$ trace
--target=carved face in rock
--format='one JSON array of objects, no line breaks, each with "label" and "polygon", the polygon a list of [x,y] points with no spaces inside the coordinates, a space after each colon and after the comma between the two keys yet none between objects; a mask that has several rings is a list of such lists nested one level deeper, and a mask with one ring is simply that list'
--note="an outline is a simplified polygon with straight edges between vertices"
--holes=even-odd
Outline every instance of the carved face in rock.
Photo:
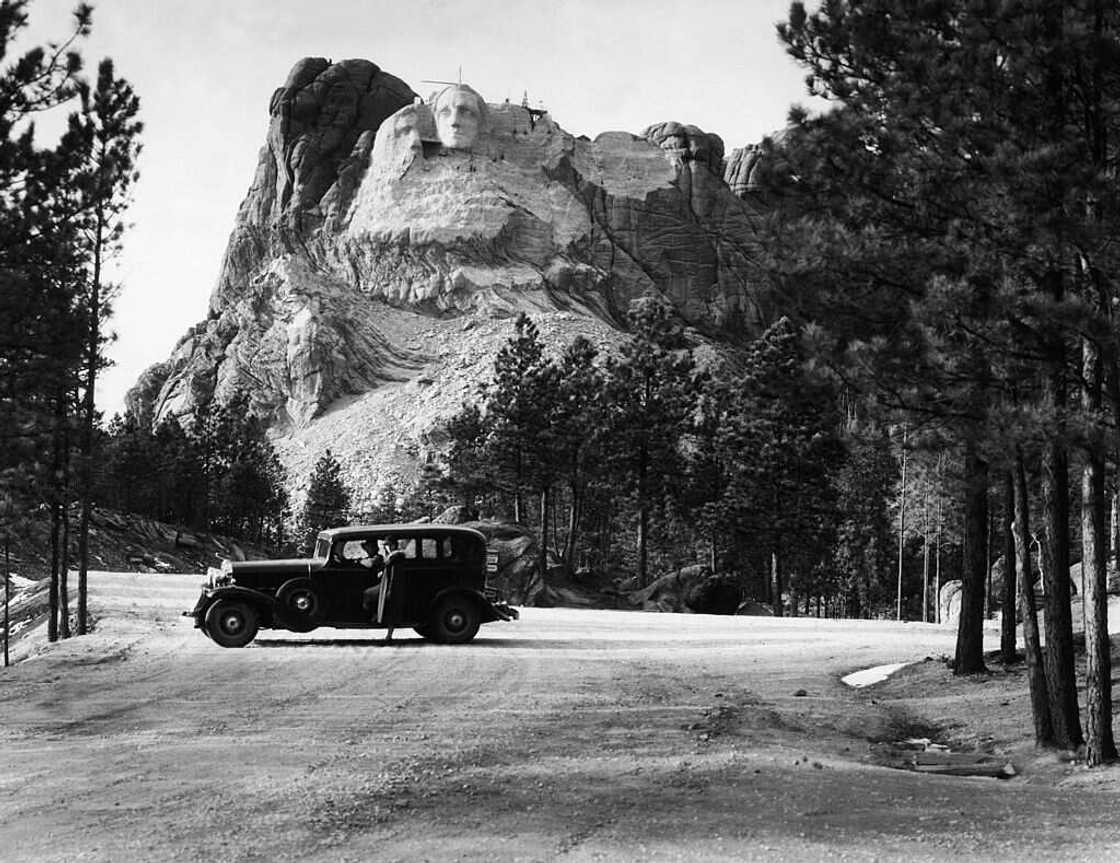
[{"label": "carved face in rock", "polygon": [[434,139],[435,133],[430,112],[426,105],[411,105],[403,108],[385,120],[377,133],[373,149],[372,164],[380,170],[399,172],[405,169],[422,154],[423,141]]},{"label": "carved face in rock", "polygon": [[480,95],[468,86],[459,84],[447,87],[437,95],[432,107],[438,137],[443,146],[452,149],[469,149],[475,142],[482,131],[486,120],[486,110],[485,103]]}]

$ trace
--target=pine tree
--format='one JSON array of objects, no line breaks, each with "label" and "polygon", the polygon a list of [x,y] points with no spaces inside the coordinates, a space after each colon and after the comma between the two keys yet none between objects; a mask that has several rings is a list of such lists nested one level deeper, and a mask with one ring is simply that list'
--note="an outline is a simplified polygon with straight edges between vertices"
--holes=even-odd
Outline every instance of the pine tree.
[{"label": "pine tree", "polygon": [[840,518],[837,534],[837,567],[845,587],[848,615],[870,619],[885,608],[887,598],[892,545],[888,505],[898,473],[885,430],[872,424],[862,425],[851,423],[848,430],[846,456],[836,476]]},{"label": "pine tree", "polygon": [[[1088,0],[1069,3],[948,2],[914,5],[892,0],[834,1],[811,16],[797,3],[780,31],[792,55],[808,67],[810,89],[837,101],[841,108],[817,119],[794,114],[795,127],[775,162],[785,179],[766,190],[785,218],[792,204],[801,214],[773,236],[795,248],[785,275],[802,270],[799,305],[827,324],[847,354],[858,338],[863,368],[874,368],[879,393],[896,405],[952,428],[964,452],[965,584],[956,663],[958,674],[983,669],[980,637],[987,474],[993,461],[1007,462],[1008,443],[1043,441],[1047,664],[1055,732],[1062,746],[1080,742],[1068,614],[1068,467],[1071,442],[1093,448],[1068,397],[1082,370],[1074,359],[1081,335],[1089,334],[1105,353],[1105,369],[1114,366],[1108,285],[1117,271],[1116,251],[1105,226],[1120,213],[1120,195],[1113,177],[1120,49],[1116,6]],[[1019,386],[1021,366],[1028,365],[1033,413],[1004,396]],[[1015,411],[1035,421],[1013,428],[1007,418]],[[995,444],[987,438],[993,425],[1009,432]],[[837,315],[820,314],[828,283],[833,297],[825,302]],[[838,326],[843,317],[863,329]]]},{"label": "pine tree", "polygon": [[312,472],[306,500],[298,523],[297,542],[304,553],[310,554],[313,549],[317,535],[321,530],[342,525],[349,520],[351,504],[351,494],[342,477],[340,464],[328,448],[319,458]]},{"label": "pine tree", "polygon": [[557,466],[558,478],[565,484],[568,500],[568,525],[562,558],[569,569],[577,568],[577,555],[587,499],[595,480],[594,468],[602,454],[605,407],[604,400],[605,380],[597,362],[597,350],[587,339],[580,336],[567,346],[558,362],[555,411],[553,416],[552,455]]},{"label": "pine tree", "polygon": [[236,399],[225,409],[230,415],[225,446],[224,466],[216,491],[216,517],[225,532],[249,541],[279,540],[283,521],[287,510],[287,494],[284,489],[285,476],[284,471],[260,421],[249,413],[245,399]]},{"label": "pine tree", "polygon": [[843,454],[833,396],[828,386],[806,374],[798,338],[789,320],[784,318],[772,326],[750,347],[740,389],[717,435],[717,445],[727,473],[727,484],[720,502],[724,521],[766,554],[772,577],[771,601],[776,615],[783,612],[783,577],[799,572],[803,587],[810,582],[821,561],[832,554],[839,517],[832,476]]},{"label": "pine tree", "polygon": [[604,463],[617,490],[628,495],[636,511],[636,570],[640,586],[648,583],[648,556],[651,513],[681,491],[684,481],[685,466],[682,442],[692,407],[695,362],[681,325],[668,305],[653,300],[636,303],[630,313],[631,338],[624,344],[619,356],[608,358],[605,369],[605,400]]},{"label": "pine tree", "polygon": [[105,59],[100,63],[95,88],[80,81],[81,111],[71,115],[66,141],[82,153],[84,163],[78,177],[81,232],[91,260],[84,306],[88,321],[86,328],[84,392],[82,407],[81,455],[79,487],[81,506],[78,543],[78,634],[85,634],[87,626],[87,593],[88,539],[91,505],[96,383],[103,349],[102,324],[106,309],[102,271],[104,261],[117,248],[125,228],[123,215],[130,201],[130,189],[136,178],[135,163],[139,150],[139,135],[143,127],[137,119],[139,101],[128,82],[115,76],[112,60]]},{"label": "pine tree", "polygon": [[440,435],[450,440],[444,460],[446,472],[439,482],[440,489],[464,506],[474,508],[483,501],[490,501],[495,496],[489,457],[487,450],[488,425],[478,403],[464,403],[459,413],[442,424]]},{"label": "pine tree", "polygon": [[[36,139],[34,120],[41,113],[64,105],[77,96],[81,59],[73,45],[90,31],[90,7],[83,4],[75,11],[73,31],[64,43],[32,47],[0,71],[0,236],[0,408],[6,419],[0,434],[0,471],[21,464],[32,466],[40,499],[48,503],[52,522],[52,558],[48,635],[53,641],[60,632],[59,610],[66,605],[64,531],[69,475],[69,441],[73,395],[81,355],[83,255],[74,224],[73,192],[80,166],[76,151],[64,141],[54,146],[41,146]],[[20,0],[1,0],[0,5],[0,56],[7,57],[18,34],[27,24],[27,3]],[[60,625],[65,635],[68,619]]]},{"label": "pine tree", "polygon": [[489,428],[487,435],[487,451],[492,463],[494,479],[512,496],[514,521],[521,522],[525,514],[523,495],[546,470],[541,438],[549,433],[550,414],[548,384],[545,379],[553,374],[551,365],[544,356],[544,347],[536,326],[523,312],[516,320],[514,334],[498,353],[494,363],[493,381],[485,391],[486,417]]}]

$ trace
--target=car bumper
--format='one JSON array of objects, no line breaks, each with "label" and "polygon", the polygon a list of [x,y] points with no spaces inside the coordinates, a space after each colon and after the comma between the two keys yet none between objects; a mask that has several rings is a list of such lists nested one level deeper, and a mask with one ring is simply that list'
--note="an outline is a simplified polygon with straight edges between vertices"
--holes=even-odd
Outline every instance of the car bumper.
[{"label": "car bumper", "polygon": [[513,621],[519,619],[519,613],[517,609],[512,607],[507,603],[503,601],[490,601],[489,604],[494,616],[494,619],[498,619],[508,621]]},{"label": "car bumper", "polygon": [[202,628],[204,616],[206,608],[210,605],[210,591],[204,589],[201,593],[199,598],[192,610],[182,612],[182,616],[187,617],[192,617],[195,622],[195,628]]}]

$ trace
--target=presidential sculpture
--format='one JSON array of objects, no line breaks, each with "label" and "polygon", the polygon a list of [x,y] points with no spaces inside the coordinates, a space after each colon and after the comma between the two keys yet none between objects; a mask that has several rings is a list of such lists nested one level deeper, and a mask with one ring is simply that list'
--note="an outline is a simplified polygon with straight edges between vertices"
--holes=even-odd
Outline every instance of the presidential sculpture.
[{"label": "presidential sculpture", "polygon": [[487,117],[486,104],[480,94],[468,85],[456,84],[442,89],[432,101],[431,106],[435,121],[437,135],[441,144],[447,149],[470,149],[485,128]]}]

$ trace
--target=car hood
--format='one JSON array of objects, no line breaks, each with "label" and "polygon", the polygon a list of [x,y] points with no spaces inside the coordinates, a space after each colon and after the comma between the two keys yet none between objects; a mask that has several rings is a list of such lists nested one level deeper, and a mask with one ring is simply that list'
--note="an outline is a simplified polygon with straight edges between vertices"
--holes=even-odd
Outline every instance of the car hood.
[{"label": "car hood", "polygon": [[276,579],[284,576],[295,577],[317,571],[323,567],[325,561],[314,559],[283,559],[281,560],[261,560],[234,562],[232,566],[232,575],[240,583],[250,582],[256,578]]}]

